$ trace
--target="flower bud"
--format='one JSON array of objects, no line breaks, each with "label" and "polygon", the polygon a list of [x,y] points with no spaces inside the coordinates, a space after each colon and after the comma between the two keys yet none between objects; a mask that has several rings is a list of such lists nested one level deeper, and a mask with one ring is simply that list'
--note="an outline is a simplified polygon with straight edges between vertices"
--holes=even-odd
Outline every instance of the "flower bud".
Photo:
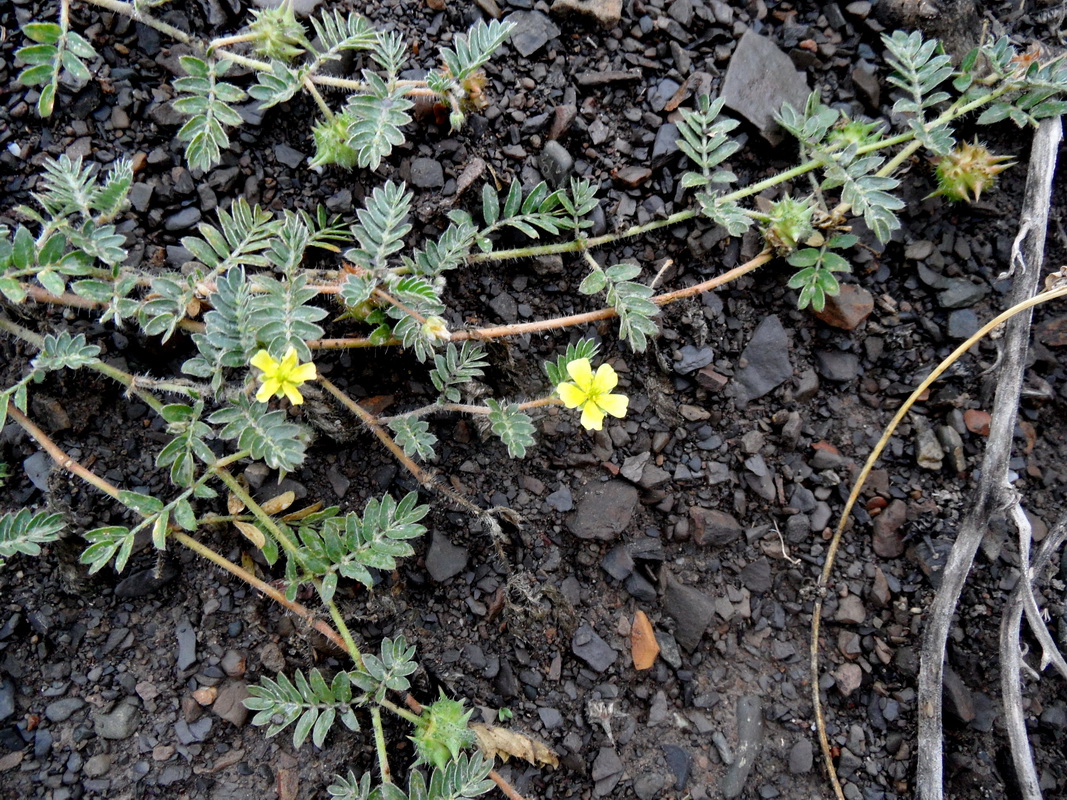
[{"label": "flower bud", "polygon": [[422,327],[423,334],[428,338],[445,341],[451,340],[451,334],[447,327],[445,320],[438,316],[432,316],[427,318]]}]

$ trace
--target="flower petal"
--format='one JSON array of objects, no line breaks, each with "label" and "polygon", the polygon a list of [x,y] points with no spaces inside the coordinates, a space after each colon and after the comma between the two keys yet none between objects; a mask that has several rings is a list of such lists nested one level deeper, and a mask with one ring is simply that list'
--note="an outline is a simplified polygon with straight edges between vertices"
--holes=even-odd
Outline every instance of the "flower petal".
[{"label": "flower petal", "polygon": [[280,395],[280,391],[282,386],[282,381],[275,377],[264,377],[263,388],[262,386],[261,391],[265,390],[268,396]]},{"label": "flower petal", "polygon": [[288,376],[297,365],[298,361],[298,357],[295,347],[289,346],[280,363],[280,370],[284,376]]},{"label": "flower petal", "polygon": [[591,394],[605,394],[611,391],[618,383],[618,376],[614,369],[608,364],[602,364],[598,369],[592,381]]},{"label": "flower petal", "polygon": [[264,383],[259,389],[256,394],[256,400],[261,403],[267,403],[274,394],[269,383]]},{"label": "flower petal", "polygon": [[568,408],[576,408],[582,405],[588,398],[587,394],[580,389],[572,382],[565,382],[560,384],[556,388],[557,392],[564,404]]},{"label": "flower petal", "polygon": [[621,418],[625,416],[628,406],[628,397],[620,394],[605,394],[596,398],[596,405],[603,411],[615,417]]},{"label": "flower petal", "polygon": [[293,405],[299,405],[303,403],[303,398],[301,394],[294,384],[287,382],[283,384],[282,389],[285,395]]},{"label": "flower petal", "polygon": [[593,377],[589,359],[587,358],[581,358],[570,361],[567,365],[567,370],[577,386],[580,389],[587,395],[590,393],[593,382]]},{"label": "flower petal", "polygon": [[296,384],[303,383],[310,380],[314,380],[317,376],[317,372],[314,363],[309,362],[300,365],[293,369],[289,376],[289,380]]},{"label": "flower petal", "polygon": [[583,408],[581,423],[587,430],[601,430],[603,426],[604,414],[594,403],[588,402]]},{"label": "flower petal", "polygon": [[276,369],[279,364],[270,355],[267,350],[261,349],[250,359],[250,364],[255,367],[266,373]]}]

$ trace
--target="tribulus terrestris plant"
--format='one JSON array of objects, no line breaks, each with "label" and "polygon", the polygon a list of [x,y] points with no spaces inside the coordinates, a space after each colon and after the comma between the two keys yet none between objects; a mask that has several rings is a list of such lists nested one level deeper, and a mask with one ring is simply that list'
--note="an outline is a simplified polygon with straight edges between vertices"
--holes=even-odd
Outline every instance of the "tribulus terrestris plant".
[{"label": "tribulus terrestris plant", "polygon": [[[955,67],[935,42],[897,32],[884,40],[903,131],[845,117],[812,94],[802,110],[784,106],[778,120],[799,142],[800,164],[742,188],[727,162],[739,149],[721,101],[702,95],[681,115],[678,146],[691,163],[682,183],[693,191],[694,207],[641,226],[591,237],[598,187],[583,179],[563,187],[485,184],[472,208],[453,208],[436,240],[411,241],[411,191],[390,180],[370,190],[354,221],[288,209],[277,217],[239,198],[181,242],[195,259],[180,269],[126,268],[127,243],[116,227],[135,177],[130,161],[121,158],[104,171],[75,159],[46,160],[33,195],[36,205],[16,209],[23,223],[0,230],[0,329],[37,350],[20,379],[0,392],[0,427],[10,417],[24,427],[62,465],[106,494],[139,521],[80,532],[88,544],[80,558],[90,571],[125,568],[142,533],[159,552],[177,543],[211,561],[306,619],[347,653],[352,663],[328,677],[318,669],[263,680],[247,704],[270,736],[292,727],[293,742],[321,745],[337,723],[357,731],[365,709],[378,757],[378,774],[337,776],[328,791],[336,798],[471,798],[489,791],[494,744],[468,756],[475,738],[464,703],[444,697],[424,709],[406,698],[416,649],[402,636],[384,640],[374,654],[357,644],[336,601],[342,581],[374,588],[378,575],[412,554],[429,509],[415,493],[369,500],[362,514],[316,504],[294,510],[291,493],[258,503],[232,467],[257,459],[281,476],[300,469],[314,434],[295,409],[331,397],[368,431],[434,496],[464,508],[493,533],[508,509],[484,509],[444,485],[430,468],[437,440],[428,420],[451,413],[480,418],[515,459],[536,446],[534,414],[550,404],[580,411],[580,424],[593,431],[628,412],[615,372],[591,338],[570,343],[545,367],[544,395],[521,402],[471,391],[490,364],[486,341],[617,317],[617,337],[639,352],[656,336],[659,307],[719,286],[778,259],[796,270],[788,280],[801,306],[821,310],[850,268],[846,253],[860,242],[848,224],[856,216],[884,243],[898,226],[897,169],[922,149],[938,160],[938,191],[953,199],[975,199],[1006,164],[975,145],[956,143],[954,123],[978,111],[978,125],[1008,119],[1021,126],[1066,111],[1067,66],[1016,53],[1006,39],[985,43]],[[400,79],[408,48],[396,33],[377,31],[363,16],[330,11],[301,24],[288,5],[255,13],[243,32],[202,42],[153,15],[159,1],[87,0],[90,4],[123,14],[193,48],[173,85],[175,109],[188,119],[177,133],[190,167],[200,175],[218,165],[242,119],[233,106],[251,97],[266,111],[306,92],[322,114],[310,133],[317,149],[308,167],[376,169],[404,139],[414,101],[423,98],[455,129],[485,100],[484,66],[510,33],[509,24],[479,22],[440,53],[441,66],[421,80]],[[169,439],[154,463],[168,470],[173,491],[160,498],[117,487],[65,455],[27,416],[29,393],[49,372],[92,370],[118,382],[164,420]],[[571,252],[588,271],[578,288],[592,309],[574,316],[499,327],[465,327],[448,306],[448,275],[486,263]],[[686,221],[721,226],[734,237],[757,225],[766,248],[752,261],[702,284],[658,294],[637,263],[602,264],[596,249]],[[349,397],[316,369],[337,349],[402,347],[423,363],[438,397],[428,405],[401,398],[401,411],[387,416]],[[195,352],[174,376],[132,375],[100,359],[101,348],[57,319],[41,320],[33,331],[13,318],[30,301],[90,310],[111,327],[135,326],[149,338],[189,337]],[[45,118],[61,107],[60,87],[92,81],[98,53],[70,24],[70,0],[61,0],[58,20],[24,24],[21,81],[37,90],[37,112]],[[0,517],[0,558],[39,554],[67,525],[62,515],[25,509]],[[269,567],[282,570],[281,590],[208,547],[196,534],[218,526],[236,529]],[[381,716],[383,709],[410,722],[419,762],[402,790],[393,779]],[[334,74],[341,55],[351,51],[364,58],[358,78]],[[308,586],[330,615],[327,624],[297,600]],[[364,327],[360,336],[327,337],[338,316]],[[507,237],[561,237],[556,243],[501,247]],[[229,74],[234,64],[251,71],[255,82],[245,89]],[[781,197],[749,207],[743,201],[780,186]],[[327,254],[328,268],[306,267],[313,251]],[[534,761],[553,763],[552,753],[541,746]]]}]

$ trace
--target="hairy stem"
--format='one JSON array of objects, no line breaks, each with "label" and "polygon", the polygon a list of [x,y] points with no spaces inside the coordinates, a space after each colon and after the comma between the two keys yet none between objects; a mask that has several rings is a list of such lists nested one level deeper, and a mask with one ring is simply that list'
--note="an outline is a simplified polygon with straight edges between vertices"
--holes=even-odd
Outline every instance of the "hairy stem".
[{"label": "hairy stem", "polygon": [[383,783],[393,783],[392,776],[388,760],[388,754],[382,724],[380,707],[375,706],[370,709],[375,746],[381,777]]},{"label": "hairy stem", "polygon": [[[447,403],[434,403],[399,414],[378,418],[379,423],[386,424],[401,419],[418,418],[432,413],[443,412],[460,413],[474,415],[488,415],[493,412],[487,406]],[[557,397],[552,395],[534,400],[521,403],[516,406],[520,410],[525,410],[552,405],[559,405],[562,401]]]},{"label": "hairy stem", "polygon": [[92,5],[122,14],[140,23],[152,28],[185,44],[191,44],[195,41],[189,34],[148,14],[139,11],[130,3],[119,0],[86,0]]}]

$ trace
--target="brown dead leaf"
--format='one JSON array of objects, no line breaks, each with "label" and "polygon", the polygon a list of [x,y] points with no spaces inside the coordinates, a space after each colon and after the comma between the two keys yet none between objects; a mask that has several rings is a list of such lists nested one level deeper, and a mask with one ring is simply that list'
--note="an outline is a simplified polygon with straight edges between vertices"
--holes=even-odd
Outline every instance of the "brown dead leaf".
[{"label": "brown dead leaf", "polygon": [[470,726],[476,737],[480,748],[489,758],[498,757],[505,762],[513,756],[523,759],[534,765],[542,764],[556,768],[559,762],[557,754],[545,744],[525,735],[501,727],[475,723]]},{"label": "brown dead leaf", "polygon": [[235,520],[234,524],[241,533],[258,548],[261,549],[265,546],[265,535],[254,525],[250,523]]},{"label": "brown dead leaf", "polygon": [[631,630],[631,651],[635,669],[644,670],[651,668],[660,652],[660,647],[656,639],[653,627],[646,614],[639,609],[635,615]]},{"label": "brown dead leaf", "polygon": [[245,506],[243,502],[233,494],[229,493],[227,500],[227,510],[230,515],[235,515],[245,510]]},{"label": "brown dead leaf", "polygon": [[295,493],[290,490],[269,499],[261,504],[263,511],[270,515],[277,514],[289,508],[295,500]]},{"label": "brown dead leaf", "polygon": [[299,521],[314,513],[318,512],[323,506],[322,500],[316,503],[283,516],[281,519],[286,522]]}]

